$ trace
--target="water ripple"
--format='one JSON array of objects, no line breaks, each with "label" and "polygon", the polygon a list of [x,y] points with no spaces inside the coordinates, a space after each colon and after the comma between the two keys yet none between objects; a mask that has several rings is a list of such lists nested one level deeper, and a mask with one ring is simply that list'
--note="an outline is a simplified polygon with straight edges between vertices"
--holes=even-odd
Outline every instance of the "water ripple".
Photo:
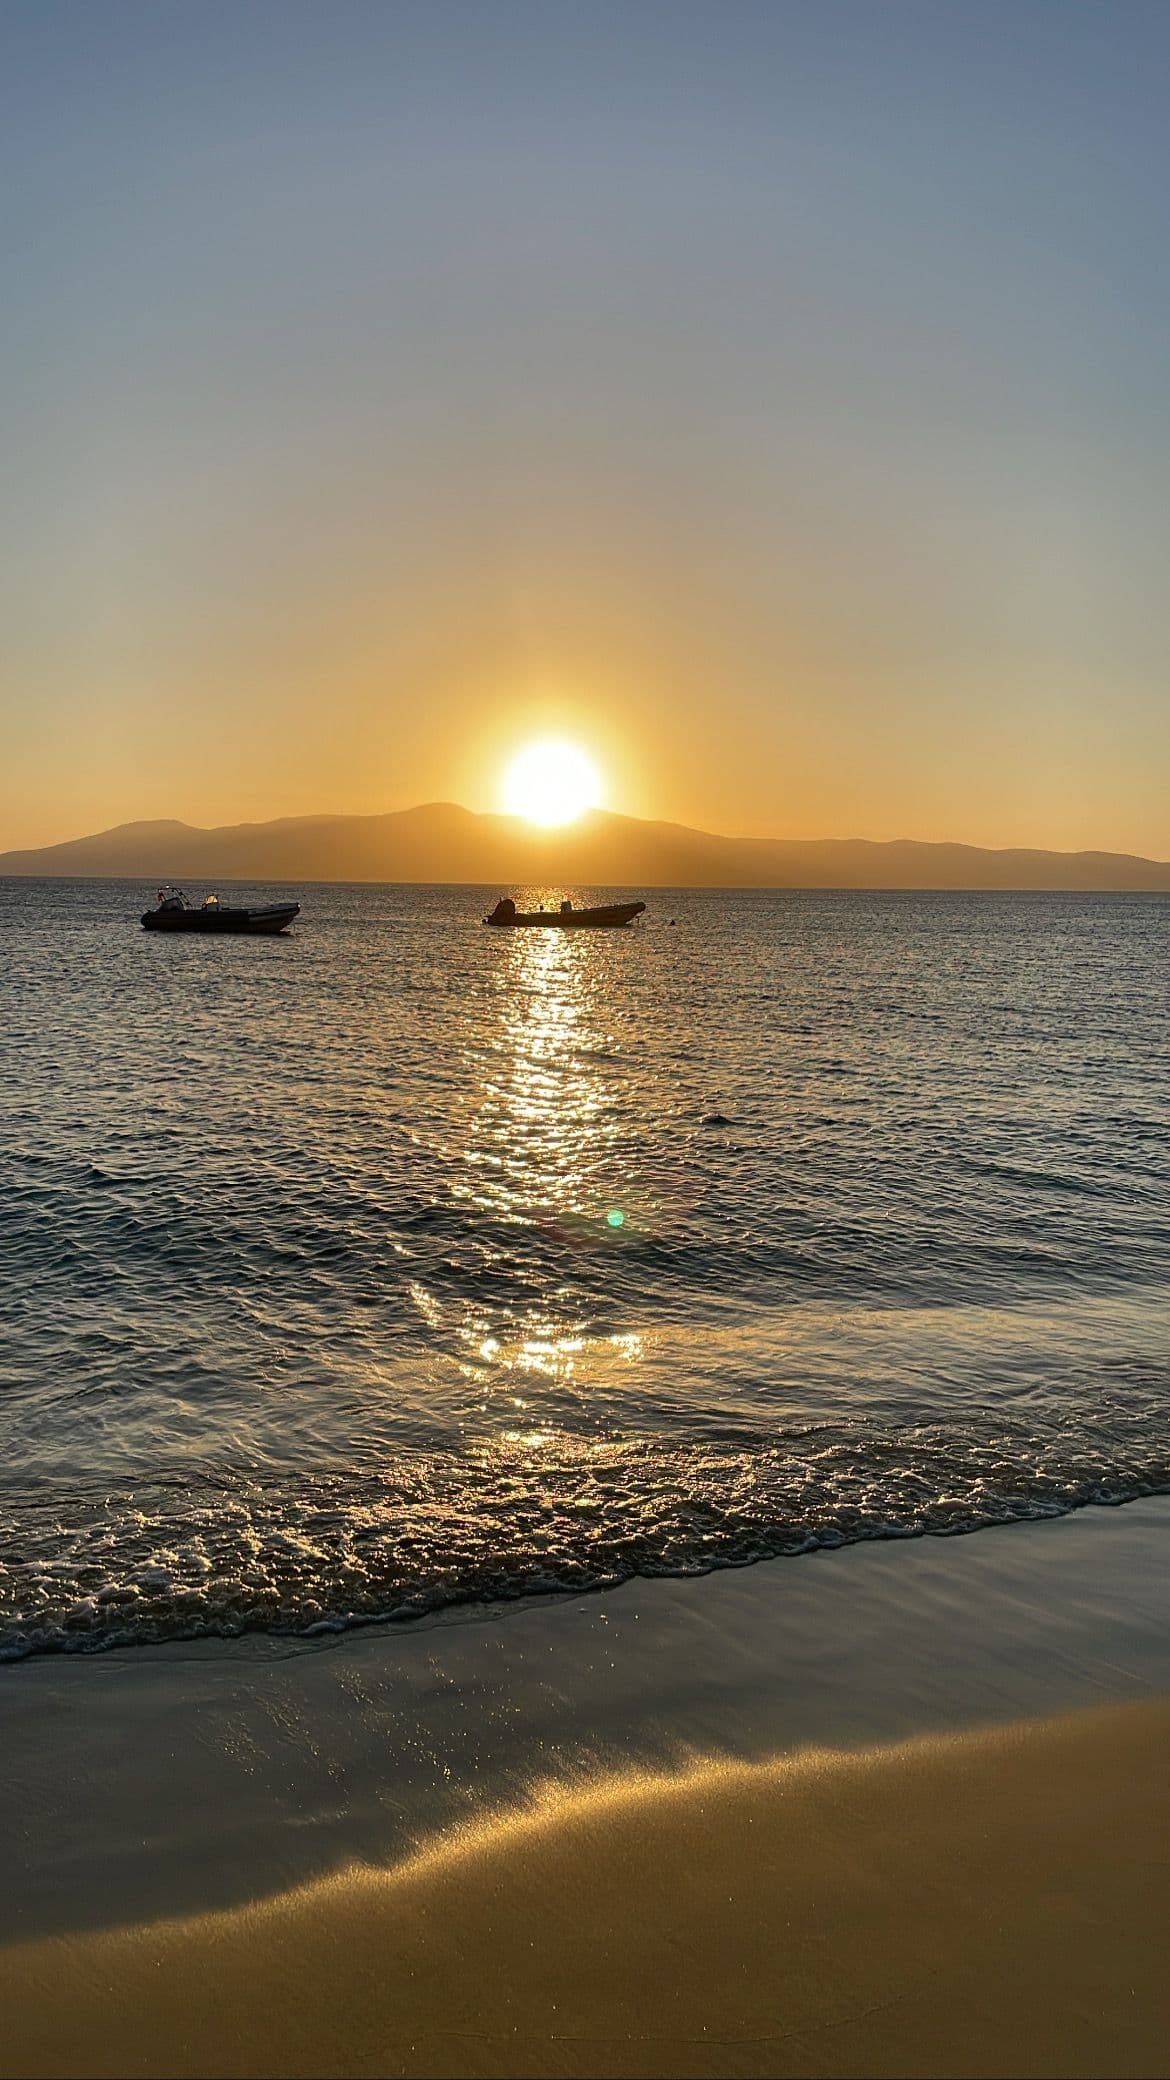
[{"label": "water ripple", "polygon": [[729,1564],[861,1538],[948,1533],[1170,1486],[1168,1100],[1163,1051],[1170,903],[1136,896],[664,895],[633,933],[595,938],[484,933],[482,892],[378,888],[297,890],[304,918],[288,942],[165,941],[138,932],[136,887],[0,881],[0,982],[6,1073],[0,1084],[0,1389],[6,1448],[0,1476],[0,1654],[403,1617],[461,1599],[507,1597]]}]

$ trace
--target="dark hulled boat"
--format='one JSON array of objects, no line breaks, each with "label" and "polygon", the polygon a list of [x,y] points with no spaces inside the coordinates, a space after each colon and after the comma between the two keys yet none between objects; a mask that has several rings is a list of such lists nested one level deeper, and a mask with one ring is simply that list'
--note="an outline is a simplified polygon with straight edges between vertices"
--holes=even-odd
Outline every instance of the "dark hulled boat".
[{"label": "dark hulled boat", "polygon": [[156,930],[262,934],[269,935],[285,931],[299,913],[300,906],[295,903],[250,907],[235,907],[221,904],[217,896],[208,896],[199,907],[189,905],[181,892],[160,890],[158,907],[143,914],[141,920],[143,928]]},{"label": "dark hulled boat", "polygon": [[569,899],[563,900],[558,909],[519,912],[512,898],[501,898],[494,909],[484,920],[485,924],[499,928],[538,927],[565,929],[616,928],[627,926],[647,908],[642,901],[576,910]]}]

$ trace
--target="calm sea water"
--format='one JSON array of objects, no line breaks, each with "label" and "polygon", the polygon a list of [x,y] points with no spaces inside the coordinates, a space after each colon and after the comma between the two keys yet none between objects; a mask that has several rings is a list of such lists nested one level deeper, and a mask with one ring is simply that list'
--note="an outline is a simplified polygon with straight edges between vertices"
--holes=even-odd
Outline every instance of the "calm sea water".
[{"label": "calm sea water", "polygon": [[641,925],[618,935],[496,934],[478,922],[498,890],[313,887],[287,941],[210,940],[143,934],[144,885],[0,880],[0,1653],[257,1629],[307,1629],[642,1575],[696,1571],[865,1538],[959,1531],[1170,1488],[1170,1095],[1166,1050],[1170,900],[1123,896],[654,893]]}]

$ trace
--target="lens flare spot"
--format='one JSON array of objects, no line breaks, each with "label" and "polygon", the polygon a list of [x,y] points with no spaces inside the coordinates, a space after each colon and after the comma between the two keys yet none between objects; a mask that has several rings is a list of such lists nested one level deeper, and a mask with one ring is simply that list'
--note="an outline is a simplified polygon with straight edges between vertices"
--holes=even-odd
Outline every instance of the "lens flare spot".
[{"label": "lens flare spot", "polygon": [[619,1209],[615,1208],[609,1211],[606,1217],[609,1228],[619,1229],[625,1224],[625,1213]]}]

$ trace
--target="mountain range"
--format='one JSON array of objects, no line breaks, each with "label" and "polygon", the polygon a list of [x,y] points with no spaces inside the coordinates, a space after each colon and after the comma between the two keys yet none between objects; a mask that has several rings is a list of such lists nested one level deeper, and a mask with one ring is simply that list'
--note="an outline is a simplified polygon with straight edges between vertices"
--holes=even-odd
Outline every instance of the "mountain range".
[{"label": "mountain range", "polygon": [[598,811],[560,829],[541,829],[515,819],[440,803],[379,815],[318,815],[204,829],[173,820],[134,822],[56,845],[0,854],[0,875],[121,878],[185,883],[350,881],[606,887],[793,887],[1170,891],[1170,864],[1120,853],[995,849],[941,842],[735,838]]}]

